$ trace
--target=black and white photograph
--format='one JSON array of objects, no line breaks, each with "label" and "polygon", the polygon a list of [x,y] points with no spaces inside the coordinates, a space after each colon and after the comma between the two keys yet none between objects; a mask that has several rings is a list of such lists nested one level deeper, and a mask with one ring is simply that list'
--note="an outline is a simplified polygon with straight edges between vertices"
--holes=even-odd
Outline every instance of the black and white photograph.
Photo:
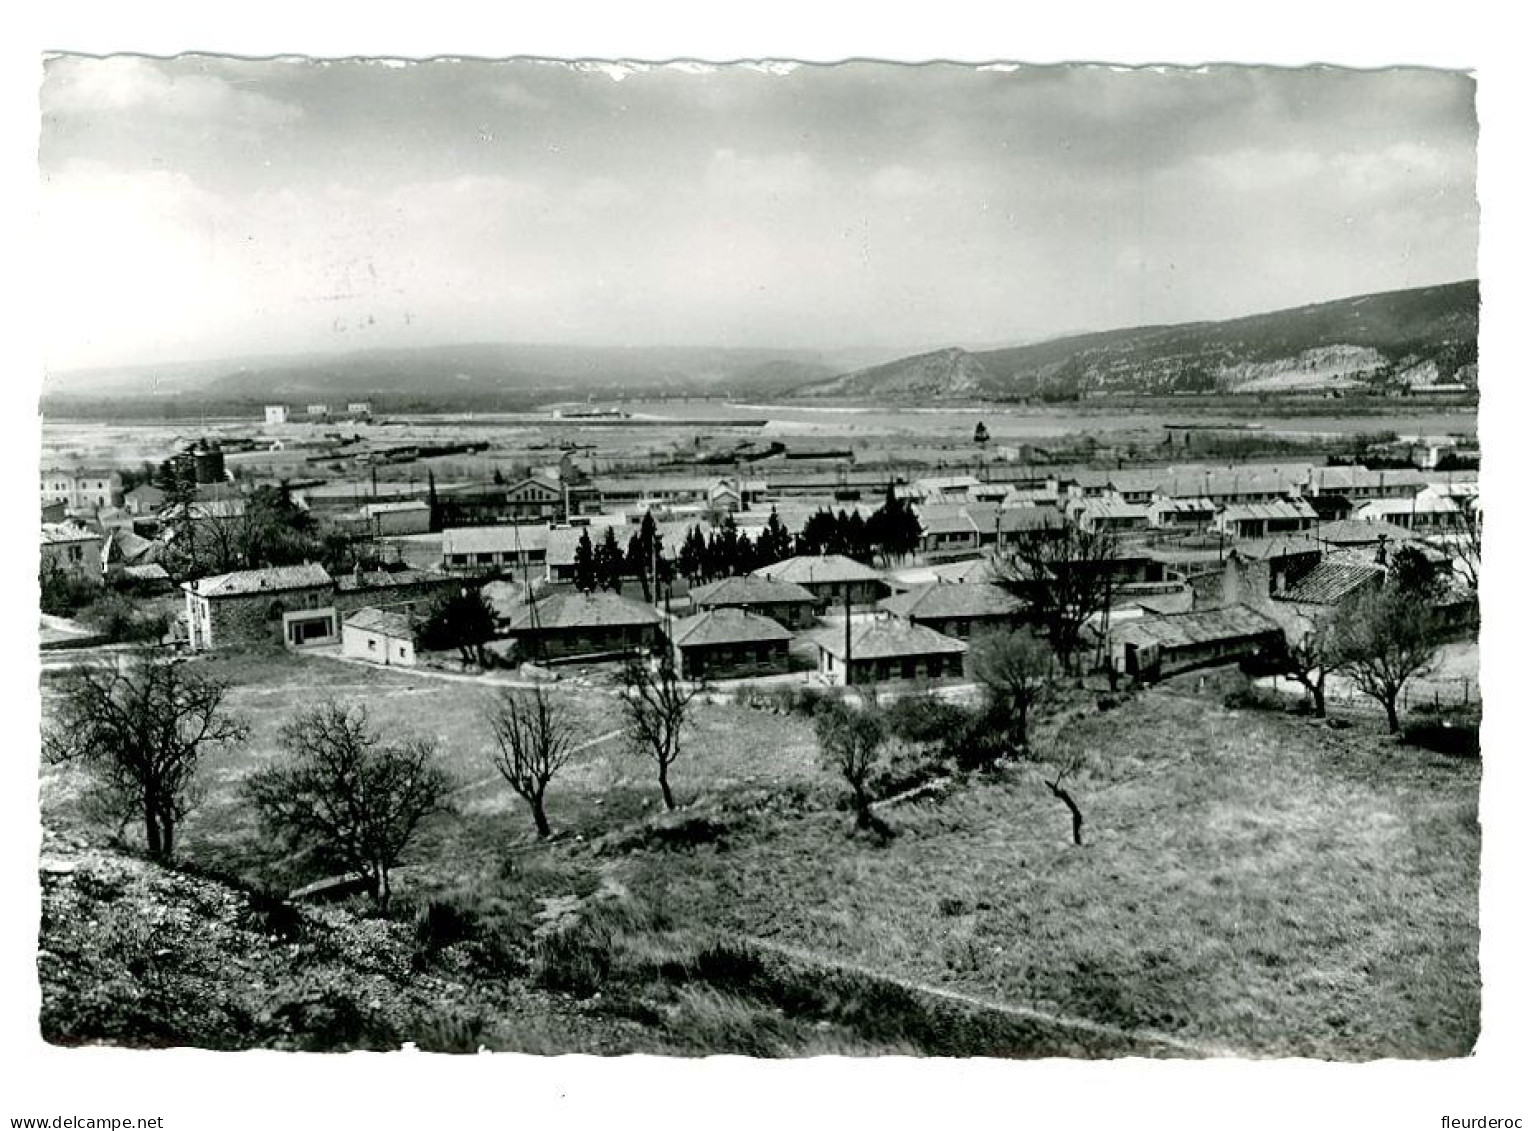
[{"label": "black and white photograph", "polygon": [[[566,1056],[700,1058],[1123,1062],[1471,1063],[1492,1001],[1481,964],[1481,769],[1481,681],[1479,77],[1466,67],[1058,62],[841,61],[86,53],[61,42],[42,59],[38,95],[35,437],[39,458],[36,1037],[53,1051],[131,1052],[149,1066],[192,1050],[515,1064]],[[1532,1114],[1462,1107],[1447,1118]]]}]

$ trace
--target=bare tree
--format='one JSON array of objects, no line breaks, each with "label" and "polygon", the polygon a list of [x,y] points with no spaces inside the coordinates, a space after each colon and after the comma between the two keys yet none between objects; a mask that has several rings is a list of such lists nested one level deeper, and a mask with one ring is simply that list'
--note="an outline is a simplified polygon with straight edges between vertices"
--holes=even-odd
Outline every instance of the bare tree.
[{"label": "bare tree", "polygon": [[390,875],[423,819],[442,808],[451,781],[438,766],[434,743],[418,739],[385,740],[370,723],[365,707],[327,702],[292,716],[281,729],[281,741],[291,754],[290,760],[258,771],[247,784],[249,795],[268,827],[298,844],[332,856],[363,882],[379,907],[386,910],[391,894]]},{"label": "bare tree", "polygon": [[1298,681],[1309,694],[1316,718],[1326,718],[1326,684],[1328,675],[1341,667],[1342,658],[1339,654],[1334,614],[1322,613],[1310,618],[1306,618],[1286,633],[1286,641],[1280,659],[1284,672]]},{"label": "bare tree", "polygon": [[1482,543],[1483,527],[1476,513],[1455,515],[1447,533],[1433,543],[1446,554],[1451,563],[1454,575],[1459,579],[1477,596],[1479,585],[1479,574],[1482,558]]},{"label": "bare tree", "polygon": [[1083,813],[1075,799],[1065,787],[1065,781],[1077,778],[1085,768],[1087,760],[1085,752],[1081,750],[1073,750],[1053,765],[1053,778],[1044,775],[1044,783],[1052,795],[1066,805],[1071,817],[1072,841],[1075,846],[1083,846]]},{"label": "bare tree", "polygon": [[492,756],[495,767],[511,787],[529,805],[538,837],[545,838],[551,834],[544,803],[549,784],[574,755],[578,747],[575,727],[567,714],[558,709],[545,689],[505,688],[487,712],[496,746]]},{"label": "bare tree", "polygon": [[1392,582],[1382,588],[1349,600],[1340,610],[1333,630],[1339,669],[1349,675],[1361,692],[1383,705],[1391,734],[1399,732],[1398,697],[1408,681],[1431,663],[1439,641],[1438,618],[1428,603],[1406,593]]},{"label": "bare tree", "polygon": [[850,786],[857,829],[872,829],[886,836],[888,831],[871,811],[872,799],[867,789],[868,782],[879,762],[886,733],[883,719],[871,705],[858,708],[838,699],[823,702],[815,712],[815,729],[823,761]]},{"label": "bare tree", "polygon": [[1054,658],[1048,647],[1026,630],[1003,630],[984,634],[972,642],[971,651],[974,675],[987,692],[992,705],[1008,720],[1011,740],[1025,753],[1029,747],[1028,723],[1031,710],[1046,697],[1053,685],[1056,670]]},{"label": "bare tree", "polygon": [[249,732],[243,721],[223,709],[227,685],[201,676],[183,664],[146,652],[132,654],[119,663],[77,668],[66,676],[43,734],[43,754],[52,763],[78,762],[89,768],[119,811],[134,813],[143,823],[147,851],[155,858],[167,861],[173,855],[178,824],[196,803],[195,776],[201,758],[209,749],[241,743]]},{"label": "bare tree", "polygon": [[1047,633],[1049,642],[1065,670],[1075,673],[1084,624],[1109,607],[1114,568],[1119,555],[1116,536],[1108,530],[1089,531],[1068,523],[1022,542],[1014,552],[997,558],[993,568],[996,583],[1031,606],[1032,612]]},{"label": "bare tree", "polygon": [[653,667],[645,657],[635,657],[625,665],[623,706],[628,740],[634,749],[647,755],[657,766],[659,784],[666,808],[673,811],[677,806],[669,782],[670,769],[682,753],[682,740],[692,701],[702,690],[702,684],[688,684],[680,676],[667,654]]}]

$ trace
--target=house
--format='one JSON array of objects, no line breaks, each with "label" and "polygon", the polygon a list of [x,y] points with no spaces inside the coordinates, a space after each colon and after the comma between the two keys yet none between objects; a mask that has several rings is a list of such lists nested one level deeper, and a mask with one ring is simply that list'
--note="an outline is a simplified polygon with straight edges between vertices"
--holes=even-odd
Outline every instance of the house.
[{"label": "house", "polygon": [[145,517],[157,515],[164,506],[166,497],[164,491],[150,483],[144,482],[126,492],[123,497],[123,507],[131,515]]},{"label": "house", "polygon": [[1158,496],[1166,498],[1205,498],[1220,506],[1278,501],[1297,495],[1310,469],[1307,464],[1300,467],[1251,467],[1188,469],[1170,472],[1160,481]]},{"label": "house", "polygon": [[1285,499],[1276,501],[1226,504],[1219,512],[1214,523],[1215,529],[1227,537],[1249,539],[1255,539],[1307,530],[1316,523],[1316,515],[1305,499]]},{"label": "house", "polygon": [[1191,496],[1180,498],[1159,497],[1149,504],[1149,524],[1155,528],[1173,530],[1199,530],[1209,528],[1214,521],[1218,508],[1212,500],[1205,497]]},{"label": "house", "polygon": [[474,574],[488,574],[507,571],[527,571],[540,577],[546,575],[549,527],[540,525],[510,525],[453,528],[442,531],[441,560],[443,569],[448,572]]},{"label": "house", "polygon": [[928,504],[955,503],[971,501],[973,489],[981,486],[981,481],[973,475],[919,477],[911,484],[916,498]]},{"label": "house", "polygon": [[1327,556],[1272,595],[1273,599],[1297,606],[1322,607],[1333,606],[1360,592],[1380,587],[1386,578],[1386,568],[1365,555],[1352,552],[1340,552]]},{"label": "house", "polygon": [[671,632],[671,643],[677,668],[684,677],[695,679],[779,674],[788,671],[789,659],[788,647],[793,634],[775,619],[736,607],[720,607],[675,622]]},{"label": "house", "polygon": [[1322,466],[1312,468],[1307,482],[1304,487],[1304,494],[1316,496],[1338,495],[1355,502],[1382,499],[1408,499],[1426,485],[1425,474],[1417,468],[1372,470],[1364,466]]},{"label": "house", "polygon": [[431,508],[428,502],[421,500],[406,500],[402,501],[377,502],[364,505],[361,512],[365,520],[368,533],[374,537],[423,533],[429,532],[431,523]]},{"label": "house", "polygon": [[819,600],[813,592],[793,582],[754,575],[746,575],[726,578],[691,589],[690,596],[692,606],[698,610],[738,609],[768,617],[789,629],[800,629],[814,625]]},{"label": "house", "polygon": [[318,403],[306,405],[306,415],[312,419],[327,419],[331,413],[328,404]]},{"label": "house", "polygon": [[103,572],[108,576],[114,576],[129,567],[154,563],[163,549],[163,544],[143,537],[128,529],[112,529],[101,542],[100,553]]},{"label": "house", "polygon": [[356,610],[345,617],[342,627],[342,654],[347,657],[361,659],[386,666],[416,666],[417,618],[408,612],[368,606]]},{"label": "house", "polygon": [[963,505],[923,504],[916,509],[921,526],[920,548],[927,556],[948,556],[977,553],[981,540],[981,528]]},{"label": "house", "polygon": [[505,513],[515,521],[532,519],[541,520],[559,520],[565,517],[564,493],[561,483],[533,475],[505,488]]},{"label": "house", "polygon": [[122,493],[121,474],[114,470],[99,468],[43,469],[40,478],[42,504],[62,502],[68,512],[88,512],[113,505]]},{"label": "house", "polygon": [[1427,534],[1454,530],[1462,526],[1462,512],[1453,501],[1428,488],[1409,498],[1380,498],[1364,503],[1355,510],[1353,517],[1360,522],[1375,524],[1386,524],[1411,532]]},{"label": "house", "polygon": [[858,685],[895,679],[940,678],[946,676],[961,676],[968,646],[963,642],[916,624],[892,616],[862,621],[823,630],[813,639],[819,650],[819,671],[826,680],[835,685]]},{"label": "house", "polygon": [[370,418],[372,412],[370,402],[366,401],[350,402],[347,405],[347,415],[354,418]]},{"label": "house", "polygon": [[753,576],[794,583],[813,594],[821,606],[850,604],[854,606],[870,605],[890,593],[891,587],[879,573],[860,563],[841,555],[825,554],[821,555],[799,555],[755,569]]},{"label": "house", "polygon": [[284,404],[264,405],[264,415],[265,423],[269,425],[286,424],[289,419],[289,408]]},{"label": "house", "polygon": [[1086,499],[1077,506],[1076,521],[1083,530],[1092,533],[1107,531],[1124,532],[1147,529],[1150,520],[1149,509],[1146,505],[1127,502],[1116,496],[1100,496]]},{"label": "house", "polygon": [[920,585],[879,602],[879,608],[887,614],[949,636],[964,639],[983,632],[1016,627],[1024,622],[1027,608],[1025,603],[997,585],[982,580],[960,584],[934,582]]},{"label": "house", "polygon": [[190,648],[199,651],[277,641],[291,648],[339,641],[334,581],[321,565],[307,564],[226,573],[183,583],[186,605],[185,613]]},{"label": "house", "polygon": [[590,593],[572,592],[557,593],[514,607],[505,631],[521,655],[553,660],[577,657],[605,658],[655,650],[662,644],[661,615],[652,607],[602,590]]},{"label": "house", "polygon": [[1113,670],[1142,681],[1151,681],[1186,669],[1252,659],[1273,653],[1284,646],[1283,630],[1275,620],[1243,604],[1226,608],[1168,615],[1147,615],[1112,625],[1108,632],[1109,662]]},{"label": "house", "polygon": [[42,523],[40,541],[40,561],[43,569],[56,568],[83,579],[97,581],[102,577],[101,535],[75,523]]}]

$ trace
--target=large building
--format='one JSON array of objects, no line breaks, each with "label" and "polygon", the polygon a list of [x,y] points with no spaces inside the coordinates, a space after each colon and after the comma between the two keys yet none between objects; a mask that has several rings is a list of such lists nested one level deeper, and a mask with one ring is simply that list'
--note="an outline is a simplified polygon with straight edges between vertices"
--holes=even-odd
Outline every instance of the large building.
[{"label": "large building", "polygon": [[191,648],[199,650],[278,643],[291,647],[334,643],[339,640],[334,581],[322,565],[308,564],[233,572],[184,583],[186,620]]},{"label": "large building", "polygon": [[265,405],[264,412],[265,424],[286,424],[289,419],[289,410],[287,405],[283,404]]},{"label": "large building", "polygon": [[606,658],[656,650],[660,645],[662,617],[653,607],[607,592],[581,593],[555,593],[531,603],[515,605],[504,633],[516,642],[518,654],[527,659],[561,659],[577,657]]},{"label": "large building", "polygon": [[44,523],[41,527],[40,558],[43,568],[55,568],[83,579],[99,581],[103,572],[101,552],[102,537],[96,532],[71,523]]},{"label": "large building", "polygon": [[671,642],[678,671],[688,679],[739,677],[778,674],[788,671],[791,632],[774,619],[738,608],[718,608],[675,622],[671,633]]},{"label": "large building", "polygon": [[48,468],[41,473],[41,501],[43,505],[62,502],[69,512],[91,512],[114,505],[122,496],[122,482],[120,474],[115,470],[96,468]]}]

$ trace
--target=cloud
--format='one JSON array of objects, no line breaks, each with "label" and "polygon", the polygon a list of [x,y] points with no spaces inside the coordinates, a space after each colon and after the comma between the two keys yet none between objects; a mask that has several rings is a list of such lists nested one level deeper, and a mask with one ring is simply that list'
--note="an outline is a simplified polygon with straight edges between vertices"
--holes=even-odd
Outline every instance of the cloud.
[{"label": "cloud", "polygon": [[302,108],[210,73],[189,72],[183,67],[169,69],[159,61],[133,56],[116,56],[103,59],[58,58],[47,61],[41,100],[45,116],[53,118],[83,118],[88,120],[150,116],[174,123],[223,122],[250,131],[290,125],[305,116]]}]

